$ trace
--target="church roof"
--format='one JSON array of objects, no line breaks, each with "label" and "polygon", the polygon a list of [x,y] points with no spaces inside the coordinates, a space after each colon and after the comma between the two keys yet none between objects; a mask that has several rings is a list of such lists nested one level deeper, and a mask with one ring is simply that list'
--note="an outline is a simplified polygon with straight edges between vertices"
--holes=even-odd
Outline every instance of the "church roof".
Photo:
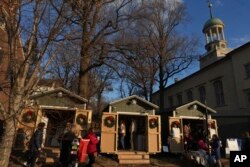
[{"label": "church roof", "polygon": [[215,25],[220,25],[224,26],[224,23],[218,18],[212,18],[207,21],[206,22],[203,27],[203,32],[208,28]]}]

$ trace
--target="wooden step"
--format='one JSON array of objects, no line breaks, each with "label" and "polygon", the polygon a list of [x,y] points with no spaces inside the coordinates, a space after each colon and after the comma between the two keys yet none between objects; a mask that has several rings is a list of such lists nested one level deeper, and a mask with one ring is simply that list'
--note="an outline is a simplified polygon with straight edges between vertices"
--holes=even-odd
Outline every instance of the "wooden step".
[{"label": "wooden step", "polygon": [[141,154],[135,154],[137,155],[129,154],[119,154],[118,157],[119,161],[121,159],[127,159],[125,160],[132,159],[130,160],[139,159],[149,159],[149,155]]},{"label": "wooden step", "polygon": [[56,154],[60,154],[60,149],[52,149],[52,152]]},{"label": "wooden step", "polygon": [[119,164],[150,164],[150,160],[149,159],[141,160],[143,159],[130,160],[126,160],[122,159],[120,160],[119,158]]},{"label": "wooden step", "polygon": [[48,163],[55,163],[56,160],[54,158],[50,157],[46,157],[45,162]]},{"label": "wooden step", "polygon": [[146,155],[144,154],[149,155],[149,153],[148,152],[140,151],[119,151],[118,150],[117,155],[124,154],[129,154],[134,155],[141,154]]}]

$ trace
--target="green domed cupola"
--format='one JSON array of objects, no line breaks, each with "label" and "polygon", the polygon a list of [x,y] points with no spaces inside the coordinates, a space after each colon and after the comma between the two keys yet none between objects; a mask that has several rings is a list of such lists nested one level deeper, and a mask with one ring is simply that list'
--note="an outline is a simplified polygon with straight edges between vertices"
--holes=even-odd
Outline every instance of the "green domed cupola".
[{"label": "green domed cupola", "polygon": [[205,36],[206,42],[205,48],[207,52],[200,58],[200,68],[203,68],[213,63],[226,55],[230,50],[227,46],[227,42],[225,38],[224,31],[224,24],[221,19],[214,17],[213,18],[212,8],[212,4],[210,0],[208,0],[208,5],[210,12],[210,17],[205,23],[202,30]]},{"label": "green domed cupola", "polygon": [[203,27],[203,30],[202,30],[205,35],[206,39],[206,43],[205,47],[208,52],[212,51],[216,49],[222,48],[226,48],[227,46],[227,45],[224,34],[224,23],[219,18],[213,17],[212,10],[212,4],[209,0],[209,4],[208,6],[210,10],[210,19],[206,21],[206,22]]},{"label": "green domed cupola", "polygon": [[224,23],[218,18],[213,18],[209,19],[204,25],[203,27],[203,31],[204,33],[206,29],[216,25],[220,25],[224,27]]}]

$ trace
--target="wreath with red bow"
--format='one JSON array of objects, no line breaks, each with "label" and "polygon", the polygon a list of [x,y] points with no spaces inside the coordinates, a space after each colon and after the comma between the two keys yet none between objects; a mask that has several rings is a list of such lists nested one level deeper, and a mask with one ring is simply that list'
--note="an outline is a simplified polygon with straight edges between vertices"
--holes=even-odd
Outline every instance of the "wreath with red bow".
[{"label": "wreath with red bow", "polygon": [[115,118],[113,116],[109,116],[105,118],[104,121],[104,125],[110,128],[114,126],[115,124]]},{"label": "wreath with red bow", "polygon": [[151,118],[149,121],[149,127],[152,129],[156,128],[158,126],[158,122],[156,118]]},{"label": "wreath with red bow", "polygon": [[76,119],[76,123],[80,125],[80,126],[84,126],[87,122],[87,118],[86,115],[80,114],[79,114]]},{"label": "wreath with red bow", "polygon": [[29,123],[35,121],[36,115],[34,111],[30,110],[26,112],[22,115],[22,121],[26,123]]},{"label": "wreath with red bow", "polygon": [[180,122],[179,121],[175,121],[171,123],[171,128],[176,127],[176,128],[180,128]]},{"label": "wreath with red bow", "polygon": [[215,129],[215,122],[209,122],[208,125],[209,128]]}]

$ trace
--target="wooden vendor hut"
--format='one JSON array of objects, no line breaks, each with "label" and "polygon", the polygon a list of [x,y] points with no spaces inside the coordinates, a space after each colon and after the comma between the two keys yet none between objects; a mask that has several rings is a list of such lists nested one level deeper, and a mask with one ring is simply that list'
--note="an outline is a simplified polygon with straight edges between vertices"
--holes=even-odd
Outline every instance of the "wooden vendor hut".
[{"label": "wooden vendor hut", "polygon": [[86,130],[90,126],[92,117],[92,110],[86,110],[86,106],[87,100],[63,88],[59,87],[43,91],[40,91],[32,95],[27,103],[27,105],[23,111],[19,120],[17,132],[14,149],[23,149],[26,145],[37,126],[41,122],[45,122],[46,126],[44,132],[44,138],[43,145],[46,147],[54,147],[59,148],[60,143],[60,138],[64,131],[66,127],[67,123],[76,123],[79,128],[82,132]]},{"label": "wooden vendor hut", "polygon": [[[118,159],[120,164],[146,164],[150,163],[149,154],[153,154],[161,152],[161,137],[160,116],[155,115],[155,111],[159,107],[135,95],[129,97],[112,102],[108,106],[104,111],[102,116],[101,135],[101,152],[103,153],[114,154],[118,155]],[[121,132],[124,128],[124,148],[121,142]],[[121,124],[123,124],[123,128],[122,129]]]},{"label": "wooden vendor hut", "polygon": [[163,152],[166,146],[169,148],[170,152],[175,153],[182,153],[185,151],[191,150],[190,151],[198,149],[198,142],[201,138],[206,143],[206,136],[207,132],[210,140],[213,134],[218,134],[217,123],[215,119],[212,119],[211,115],[216,113],[216,111],[198,101],[194,101],[178,107],[173,109],[170,115],[166,113],[161,113],[162,123],[162,132]]}]

